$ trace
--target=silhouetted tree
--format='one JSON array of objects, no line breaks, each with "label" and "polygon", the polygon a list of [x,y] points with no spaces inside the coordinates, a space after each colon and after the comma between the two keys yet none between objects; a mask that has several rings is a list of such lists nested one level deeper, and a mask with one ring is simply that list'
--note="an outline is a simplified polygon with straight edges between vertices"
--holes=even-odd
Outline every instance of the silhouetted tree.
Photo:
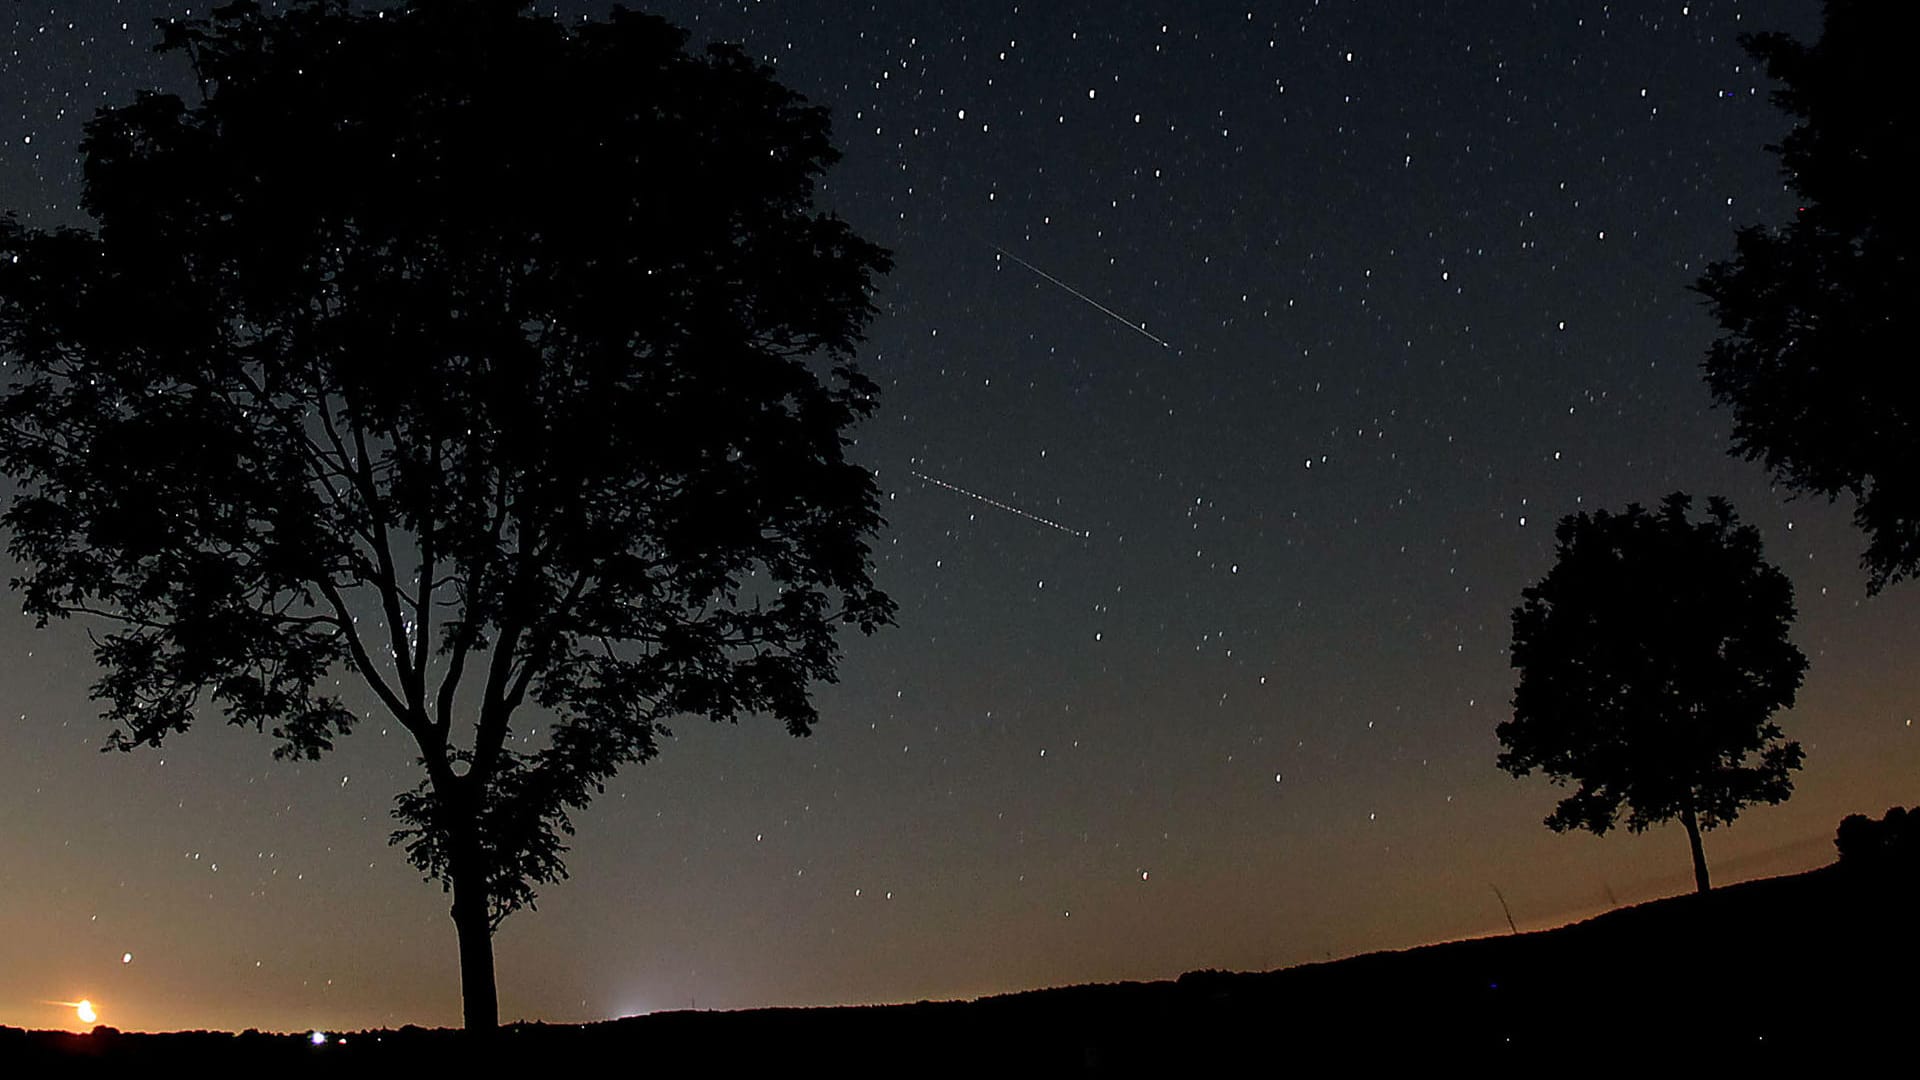
[{"label": "silhouetted tree", "polygon": [[424,781],[397,799],[395,843],[452,894],[468,1028],[497,1025],[491,933],[563,872],[561,835],[618,767],[652,758],[670,717],[770,713],[800,736],[817,720],[808,688],[836,674],[836,627],[887,624],[894,606],[871,582],[868,537],[882,525],[873,477],[844,457],[849,426],[872,410],[871,385],[850,364],[888,255],[812,205],[816,176],[835,159],[827,118],[731,46],[687,54],[680,29],[627,11],[571,26],[524,13],[518,0],[421,0],[377,14],[311,0],[270,17],[249,1],[216,8],[208,18],[163,22],[163,49],[185,55],[201,88],[197,102],[150,92],[86,125],[84,203],[98,230],[39,231],[0,221],[0,350],[19,357],[0,407],[0,464],[20,485],[5,516],[26,610],[45,621],[83,612],[113,626],[95,645],[114,748],[159,744],[207,707],[281,740],[276,757],[316,758],[356,719],[323,679],[341,667],[356,673],[417,744]]},{"label": "silhouetted tree", "polygon": [[1790,579],[1764,560],[1757,530],[1740,524],[1726,500],[1710,498],[1705,521],[1689,521],[1689,497],[1674,492],[1652,513],[1635,504],[1618,514],[1602,511],[1565,516],[1557,525],[1557,561],[1544,580],[1524,590],[1513,616],[1512,664],[1519,672],[1511,720],[1498,724],[1499,767],[1520,778],[1538,767],[1556,783],[1579,785],[1544,822],[1555,832],[1578,828],[1604,835],[1624,810],[1631,833],[1677,817],[1689,833],[1697,889],[1710,888],[1700,832],[1734,820],[1744,805],[1785,801],[1804,756],[1798,742],[1785,741],[1771,714],[1792,702],[1808,662],[1786,636],[1795,613]]},{"label": "silhouetted tree", "polygon": [[1916,141],[1914,96],[1906,66],[1913,28],[1909,5],[1874,0],[1827,0],[1823,35],[1811,48],[1777,32],[1742,37],[1743,45],[1782,86],[1771,98],[1800,124],[1774,149],[1802,205],[1786,226],[1751,226],[1738,232],[1734,259],[1712,264],[1696,284],[1724,331],[1705,360],[1705,376],[1717,401],[1734,410],[1733,453],[1764,462],[1779,482],[1800,492],[1856,498],[1855,521],[1870,540],[1863,559],[1872,592],[1920,570],[1920,382],[1914,376],[1915,301],[1920,295],[1920,236],[1909,156]]},{"label": "silhouetted tree", "polygon": [[1841,864],[1848,868],[1878,871],[1901,871],[1911,874],[1920,868],[1920,814],[1897,806],[1888,809],[1881,819],[1875,820],[1860,814],[1849,815],[1840,822],[1836,832],[1835,842]]}]

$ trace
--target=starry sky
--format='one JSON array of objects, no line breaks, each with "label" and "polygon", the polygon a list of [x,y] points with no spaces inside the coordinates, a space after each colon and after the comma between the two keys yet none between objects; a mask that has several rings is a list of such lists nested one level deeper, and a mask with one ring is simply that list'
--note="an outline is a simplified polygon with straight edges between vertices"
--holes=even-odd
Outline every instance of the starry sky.
[{"label": "starry sky", "polygon": [[[1809,751],[1793,798],[1705,838],[1719,883],[1829,862],[1837,819],[1911,801],[1920,763],[1913,584],[1868,599],[1847,506],[1790,500],[1726,451],[1729,416],[1713,408],[1697,367],[1715,328],[1688,285],[1746,223],[1785,220],[1794,206],[1765,147],[1787,129],[1735,35],[1768,28],[1817,35],[1813,0],[1022,2],[683,1],[652,7],[703,40],[739,41],[832,115],[844,155],[821,198],[896,256],[862,362],[884,390],[856,452],[878,475],[891,525],[876,541],[878,580],[900,604],[897,628],[850,640],[814,738],[792,740],[775,723],[681,724],[658,760],[625,773],[580,820],[571,875],[497,936],[502,1018],[578,1021],[663,1009],[899,1001],[1289,964],[1506,929],[1496,886],[1524,930],[1689,888],[1684,832],[1553,835],[1540,824],[1559,791],[1497,771],[1494,726],[1509,713],[1509,611],[1550,565],[1556,518],[1680,490],[1728,495],[1794,579],[1810,672],[1784,728]],[[386,844],[391,796],[415,782],[412,743],[362,694],[369,721],[320,764],[274,764],[269,739],[209,721],[157,752],[104,756],[83,624],[36,631],[11,600],[0,618],[0,1025],[64,1027],[82,996],[123,1029],[298,1029],[458,1023],[458,978],[447,901]],[[162,0],[22,0],[0,22],[0,203],[37,227],[81,223],[76,147],[85,118],[147,86],[185,90],[183,62],[150,53]],[[570,20],[606,7],[569,0],[551,9]]]}]

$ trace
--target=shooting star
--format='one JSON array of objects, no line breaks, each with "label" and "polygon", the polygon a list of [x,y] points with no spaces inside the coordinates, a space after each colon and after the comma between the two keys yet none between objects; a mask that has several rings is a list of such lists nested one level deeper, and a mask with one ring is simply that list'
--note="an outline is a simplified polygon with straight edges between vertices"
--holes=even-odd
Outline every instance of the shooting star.
[{"label": "shooting star", "polygon": [[988,505],[1083,539],[1090,538],[1092,534],[1088,531],[1077,530],[1027,511],[971,491],[946,481],[909,469],[911,475],[926,482],[954,492]]},{"label": "shooting star", "polygon": [[992,245],[995,251],[1005,257],[1013,260],[1037,275],[1164,348],[1173,348],[1169,343],[1148,331],[1143,324],[1137,324],[1052,275],[1018,256],[996,245]]}]

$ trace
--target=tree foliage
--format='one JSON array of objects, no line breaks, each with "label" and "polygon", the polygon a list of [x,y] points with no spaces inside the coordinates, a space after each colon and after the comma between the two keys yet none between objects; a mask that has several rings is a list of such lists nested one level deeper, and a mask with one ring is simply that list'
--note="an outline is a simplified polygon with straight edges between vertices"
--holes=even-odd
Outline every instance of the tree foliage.
[{"label": "tree foliage", "polygon": [[[816,722],[809,684],[835,677],[839,625],[874,631],[894,610],[871,580],[868,539],[882,524],[873,477],[846,457],[850,427],[873,410],[872,385],[851,363],[889,255],[813,205],[817,177],[835,158],[826,117],[732,46],[690,53],[678,28],[625,10],[569,27],[510,0],[420,1],[375,14],[311,0],[270,16],[248,1],[163,25],[163,48],[191,61],[199,100],[154,93],[100,112],[86,127],[84,206],[97,228],[42,231],[0,218],[0,350],[18,358],[0,404],[0,465],[19,485],[5,516],[26,610],[44,622],[82,612],[111,626],[95,646],[112,747],[159,745],[209,709],[279,740],[276,756],[317,758],[355,725],[327,675],[350,668],[416,741],[425,779],[395,805],[409,857],[474,909],[482,881],[488,929],[564,873],[562,835],[611,774],[655,755],[670,717],[769,713],[801,736]],[[546,726],[515,720],[531,704]]]},{"label": "tree foliage", "polygon": [[1863,557],[1873,591],[1920,571],[1920,383],[1913,371],[1915,297],[1920,297],[1920,235],[1908,156],[1915,141],[1914,95],[1904,71],[1912,18],[1905,5],[1867,0],[1827,0],[1823,36],[1811,47],[1776,32],[1742,37],[1744,47],[1781,86],[1771,99],[1798,124],[1774,150],[1801,205],[1789,224],[1740,229],[1734,259],[1713,263],[1696,284],[1725,333],[1711,346],[1704,372],[1715,399],[1734,411],[1733,452],[1765,463],[1779,481],[1798,491],[1835,498],[1844,492],[1855,497],[1855,521],[1870,540]]},{"label": "tree foliage", "polygon": [[1557,524],[1557,561],[1543,580],[1525,590],[1513,616],[1512,664],[1519,672],[1513,718],[1498,725],[1499,767],[1520,778],[1538,768],[1556,783],[1577,785],[1544,822],[1552,830],[1584,829],[1603,835],[1624,816],[1630,832],[1679,817],[1697,841],[1697,829],[1730,823],[1746,805],[1785,801],[1804,755],[1770,717],[1792,703],[1807,661],[1787,637],[1794,613],[1791,581],[1764,559],[1757,530],[1741,524],[1724,499],[1710,499],[1705,520],[1689,521],[1690,498],[1675,492],[1654,512],[1632,504],[1625,511],[1570,514]]},{"label": "tree foliage", "polygon": [[1888,809],[1880,819],[1872,819],[1860,814],[1850,814],[1840,822],[1836,832],[1835,842],[1840,864],[1848,869],[1900,873],[1912,876],[1920,871],[1920,811],[1896,806]]}]

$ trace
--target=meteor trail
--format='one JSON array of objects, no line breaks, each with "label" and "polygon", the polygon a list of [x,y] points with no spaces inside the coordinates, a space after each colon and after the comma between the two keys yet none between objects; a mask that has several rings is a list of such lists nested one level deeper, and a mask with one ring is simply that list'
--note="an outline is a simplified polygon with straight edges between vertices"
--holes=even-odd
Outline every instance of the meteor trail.
[{"label": "meteor trail", "polygon": [[1090,532],[1077,530],[1024,510],[976,493],[943,480],[909,469],[911,475],[924,481],[965,496],[988,505],[1083,539],[1092,537]]},{"label": "meteor trail", "polygon": [[1031,263],[996,245],[992,245],[996,252],[1018,263],[1047,281],[1086,303],[1164,348],[1172,348],[1169,343],[1146,330],[1144,325],[1135,323]]}]

